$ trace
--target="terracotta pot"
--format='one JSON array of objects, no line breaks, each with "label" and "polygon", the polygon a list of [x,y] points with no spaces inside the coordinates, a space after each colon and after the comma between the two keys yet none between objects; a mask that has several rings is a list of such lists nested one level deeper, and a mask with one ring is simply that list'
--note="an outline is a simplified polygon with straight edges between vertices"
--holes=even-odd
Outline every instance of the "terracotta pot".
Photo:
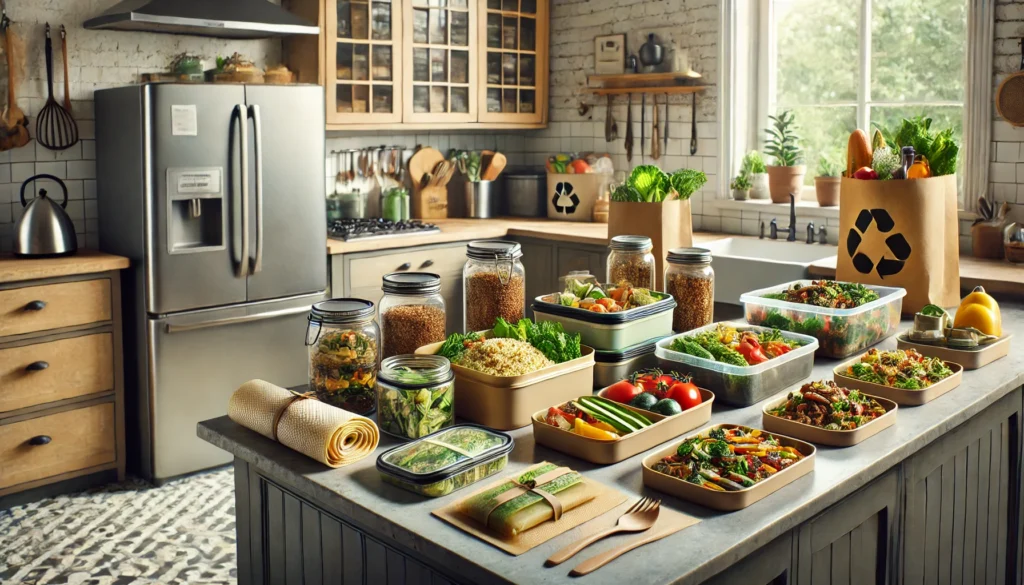
[{"label": "terracotta pot", "polygon": [[750,191],[749,190],[735,189],[735,187],[732,191],[732,196],[734,200],[739,201],[744,201],[748,199]]},{"label": "terracotta pot", "polygon": [[769,186],[767,173],[753,173],[749,175],[751,181],[752,187],[749,194],[751,199],[756,199],[763,200],[769,198]]},{"label": "terracotta pot", "polygon": [[789,203],[791,193],[796,195],[796,201],[800,199],[806,169],[806,165],[796,165],[794,166],[767,166],[770,196],[773,203]]},{"label": "terracotta pot", "polygon": [[819,206],[826,207],[838,206],[840,201],[840,193],[841,177],[820,176],[815,178],[815,186],[816,196]]}]

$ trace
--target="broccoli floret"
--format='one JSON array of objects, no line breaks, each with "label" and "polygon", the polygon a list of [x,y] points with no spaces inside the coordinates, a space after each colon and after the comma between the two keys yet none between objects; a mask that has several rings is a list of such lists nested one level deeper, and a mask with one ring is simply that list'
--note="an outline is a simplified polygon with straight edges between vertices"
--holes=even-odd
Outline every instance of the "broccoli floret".
[{"label": "broccoli floret", "polygon": [[678,446],[677,451],[677,456],[684,458],[689,456],[692,452],[696,442],[697,442],[697,439],[693,439],[688,441],[685,441]]},{"label": "broccoli floret", "polygon": [[727,442],[719,440],[714,440],[707,443],[704,450],[712,457],[723,457],[730,456],[732,453]]},{"label": "broccoli floret", "polygon": [[726,441],[726,436],[724,428],[719,427],[711,430],[708,437],[721,441]]},{"label": "broccoli floret", "polygon": [[894,385],[895,388],[907,389],[912,390],[917,390],[921,389],[921,385],[918,379],[914,378],[908,378],[906,379],[898,379]]}]

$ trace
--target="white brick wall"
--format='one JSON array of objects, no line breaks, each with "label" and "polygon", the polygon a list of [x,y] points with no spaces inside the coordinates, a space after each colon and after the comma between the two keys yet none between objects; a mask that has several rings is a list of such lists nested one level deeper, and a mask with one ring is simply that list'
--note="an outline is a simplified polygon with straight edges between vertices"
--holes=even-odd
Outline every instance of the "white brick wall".
[{"label": "white brick wall", "polygon": [[[993,159],[990,164],[990,182],[989,197],[997,202],[1007,202],[1011,204],[1011,217],[1017,221],[1024,221],[1024,128],[1015,128],[996,115],[993,121]],[[1018,41],[1024,34],[1024,0],[997,0],[996,15],[993,72],[993,88],[997,87],[1007,75],[1020,71],[1021,51]],[[969,234],[969,227],[962,234]]]}]

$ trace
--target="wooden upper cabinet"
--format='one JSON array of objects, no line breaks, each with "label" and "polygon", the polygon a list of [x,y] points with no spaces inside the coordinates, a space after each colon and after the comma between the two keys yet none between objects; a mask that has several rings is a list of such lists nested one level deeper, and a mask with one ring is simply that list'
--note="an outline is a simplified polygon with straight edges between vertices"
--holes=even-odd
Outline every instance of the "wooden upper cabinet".
[{"label": "wooden upper cabinet", "polygon": [[403,35],[401,3],[397,0],[326,0],[325,82],[328,124],[383,124],[396,123],[402,120],[402,96],[400,81],[402,77],[402,45]]},{"label": "wooden upper cabinet", "polygon": [[480,62],[480,84],[478,94],[480,112],[479,121],[484,123],[541,124],[546,120],[547,105],[548,45],[548,0],[477,0],[482,22],[479,31],[482,58]]},{"label": "wooden upper cabinet", "polygon": [[405,61],[404,83],[404,121],[410,123],[471,123],[477,120],[477,105],[474,89],[477,83],[476,67],[479,60],[476,30],[477,24],[476,11],[470,7],[472,0],[404,0],[405,27],[403,37]]}]

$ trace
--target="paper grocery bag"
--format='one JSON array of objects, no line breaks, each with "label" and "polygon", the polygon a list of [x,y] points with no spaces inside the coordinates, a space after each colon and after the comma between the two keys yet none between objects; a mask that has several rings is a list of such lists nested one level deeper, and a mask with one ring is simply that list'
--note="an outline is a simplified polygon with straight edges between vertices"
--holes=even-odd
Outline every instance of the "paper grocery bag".
[{"label": "paper grocery bag", "polygon": [[904,313],[915,313],[929,303],[945,307],[955,306],[959,301],[959,255],[956,175],[949,175],[924,179],[878,181],[843,178],[841,182],[839,251],[837,261],[837,280],[901,287],[907,289],[902,308]]},{"label": "paper grocery bag", "polygon": [[670,200],[660,203],[611,202],[609,211],[608,234],[609,238],[620,235],[638,235],[651,237],[653,245],[653,254],[656,260],[656,290],[665,291],[664,281],[665,259],[669,250],[675,248],[692,246],[693,236],[690,200]]}]

